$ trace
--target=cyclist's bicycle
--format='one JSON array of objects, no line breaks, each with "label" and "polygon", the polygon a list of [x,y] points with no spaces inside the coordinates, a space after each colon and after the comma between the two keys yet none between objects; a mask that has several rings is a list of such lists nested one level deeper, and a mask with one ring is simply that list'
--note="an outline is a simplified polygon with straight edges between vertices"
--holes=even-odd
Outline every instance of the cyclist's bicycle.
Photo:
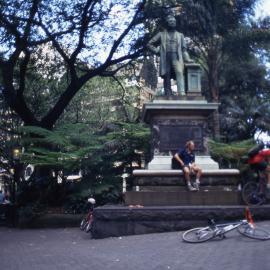
[{"label": "cyclist's bicycle", "polygon": [[221,224],[216,224],[213,219],[210,221],[210,225],[205,227],[195,228],[185,231],[182,235],[183,241],[190,243],[199,243],[207,241],[211,239],[216,238],[224,239],[226,234],[231,231],[237,229],[239,233],[247,237],[259,240],[270,240],[270,232],[264,229],[257,227],[254,223],[251,216],[249,209],[246,209],[246,217],[247,219],[229,223]]},{"label": "cyclist's bicycle", "polygon": [[260,205],[266,203],[268,194],[267,193],[266,182],[266,178],[261,171],[257,171],[257,177],[253,180],[246,182],[243,186],[241,192],[242,200],[248,205]]},{"label": "cyclist's bicycle", "polygon": [[95,199],[94,198],[90,198],[86,201],[90,204],[88,213],[87,214],[82,220],[80,224],[80,229],[88,233],[91,232],[92,228],[93,220],[93,211],[95,203]]}]

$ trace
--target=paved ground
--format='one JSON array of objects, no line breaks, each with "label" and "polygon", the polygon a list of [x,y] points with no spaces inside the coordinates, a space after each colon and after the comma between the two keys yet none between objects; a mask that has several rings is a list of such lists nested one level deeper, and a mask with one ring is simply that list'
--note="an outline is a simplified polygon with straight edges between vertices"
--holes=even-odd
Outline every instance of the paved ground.
[{"label": "paved ground", "polygon": [[[76,228],[68,229],[23,230],[4,228],[0,228],[0,269],[7,270],[80,270],[86,269],[89,270],[147,270],[164,270],[168,269],[175,270],[253,270],[255,269],[266,270],[270,269],[270,241],[259,241],[250,239],[242,236],[235,232],[230,233],[226,239],[222,240],[214,240],[209,242],[198,244],[188,244],[181,241],[181,232],[143,235],[96,240],[90,239],[88,235]],[[259,225],[270,230],[270,222],[264,222]]]}]

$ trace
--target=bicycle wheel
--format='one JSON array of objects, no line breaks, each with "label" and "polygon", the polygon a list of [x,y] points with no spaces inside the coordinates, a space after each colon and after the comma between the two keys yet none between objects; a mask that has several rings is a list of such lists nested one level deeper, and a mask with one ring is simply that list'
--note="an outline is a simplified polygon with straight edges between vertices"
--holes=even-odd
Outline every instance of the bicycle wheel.
[{"label": "bicycle wheel", "polygon": [[88,234],[92,229],[93,220],[93,216],[92,213],[89,217],[88,222],[87,220],[87,224],[85,228],[85,230]]},{"label": "bicycle wheel", "polygon": [[87,219],[85,218],[83,218],[80,224],[80,228],[81,230],[85,230],[87,223]]},{"label": "bicycle wheel", "polygon": [[247,182],[243,187],[242,192],[242,198],[244,202],[248,205],[260,205],[264,203],[264,198],[263,194],[260,193],[260,187],[259,183],[254,182],[250,181],[251,182]]},{"label": "bicycle wheel", "polygon": [[90,220],[87,224],[85,230],[88,234],[92,229],[92,221]]},{"label": "bicycle wheel", "polygon": [[187,231],[183,233],[182,238],[185,242],[192,243],[199,243],[207,241],[211,239],[215,236],[214,231],[209,227],[202,227],[200,228],[194,228]]},{"label": "bicycle wheel", "polygon": [[243,235],[250,238],[260,240],[269,240],[270,238],[270,232],[267,231],[267,230],[260,228],[257,227],[253,228],[249,225],[243,225],[238,228],[238,232]]}]

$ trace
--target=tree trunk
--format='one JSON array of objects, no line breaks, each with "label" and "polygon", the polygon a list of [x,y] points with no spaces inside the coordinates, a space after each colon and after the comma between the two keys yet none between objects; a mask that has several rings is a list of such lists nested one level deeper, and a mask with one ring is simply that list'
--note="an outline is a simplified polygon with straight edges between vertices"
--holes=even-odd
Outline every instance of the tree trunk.
[{"label": "tree trunk", "polygon": [[214,134],[214,138],[216,139],[220,139],[220,121],[219,112],[217,109],[213,114],[213,122]]},{"label": "tree trunk", "polygon": [[208,83],[210,92],[212,96],[212,100],[215,102],[218,102],[219,100],[219,91],[218,72],[218,67],[216,59],[217,58],[210,55],[208,61]]}]

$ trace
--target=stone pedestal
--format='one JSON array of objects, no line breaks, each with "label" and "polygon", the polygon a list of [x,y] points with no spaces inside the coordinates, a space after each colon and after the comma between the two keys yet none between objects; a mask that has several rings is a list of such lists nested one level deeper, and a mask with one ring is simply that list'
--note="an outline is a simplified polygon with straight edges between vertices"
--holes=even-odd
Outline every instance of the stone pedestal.
[{"label": "stone pedestal", "polygon": [[[158,155],[154,155],[153,159],[147,165],[147,169],[152,170],[170,170],[171,168],[171,162],[172,156],[166,156]],[[197,155],[195,158],[195,163],[199,165],[202,169],[215,170],[219,169],[219,167],[218,163],[213,160],[209,155]]]},{"label": "stone pedestal", "polygon": [[[131,205],[157,206],[180,205],[236,205],[241,203],[240,192],[238,188],[240,174],[239,170],[219,169],[219,165],[210,156],[208,146],[208,139],[215,137],[213,122],[213,114],[218,109],[219,103],[208,103],[201,95],[198,88],[197,95],[189,95],[182,97],[171,96],[173,97],[155,99],[153,102],[145,103],[143,109],[142,115],[143,121],[150,125],[152,134],[151,143],[152,159],[145,170],[137,170],[133,172],[134,179],[133,184],[133,189],[125,193],[125,205]],[[201,187],[199,192],[188,192],[182,170],[171,170],[171,159],[174,154],[179,148],[183,148],[187,140],[193,140],[195,144],[196,157],[195,161],[202,169]],[[187,85],[188,92],[195,89],[192,83]],[[187,72],[191,76],[196,71],[192,70]],[[192,182],[195,176],[193,174]]]},{"label": "stone pedestal", "polygon": [[[214,138],[220,134],[215,134],[214,121],[214,114],[217,112],[219,104],[207,102],[201,94],[201,69],[199,65],[194,63],[185,64],[185,76],[186,96],[161,96],[157,97],[151,102],[145,103],[143,107],[142,116],[143,121],[149,125],[151,129],[151,150],[152,160],[147,166],[146,170],[137,170],[133,172],[134,181],[132,190],[127,191],[124,197],[126,205],[162,206],[177,205],[191,206],[212,205],[236,205],[241,203],[240,190],[238,189],[239,179],[239,170],[223,170],[219,169],[219,165],[210,156],[208,145],[209,138]],[[195,143],[195,161],[202,169],[202,174],[200,191],[196,192],[189,192],[186,188],[186,182],[184,178],[182,170],[171,170],[171,161],[172,157],[179,149],[183,149],[188,140],[193,140]],[[192,175],[193,182],[196,175]]]},{"label": "stone pedestal", "polygon": [[172,155],[180,148],[184,147],[186,140],[194,140],[196,147],[197,163],[206,169],[218,169],[218,164],[210,158],[207,144],[208,138],[213,137],[213,112],[218,109],[218,103],[209,103],[201,97],[201,98],[191,99],[188,96],[178,100],[155,100],[150,103],[145,103],[143,109],[143,120],[150,125],[152,134],[151,143],[151,152],[153,159],[148,165],[148,169],[170,169]]},{"label": "stone pedestal", "polygon": [[[216,205],[218,206],[168,206],[146,207],[137,207],[105,206],[94,208],[94,219],[92,232],[92,236],[94,239],[110,237],[117,237],[127,235],[179,231],[196,227],[207,226],[208,219],[213,219],[219,223],[223,223],[243,219],[245,211],[245,206],[225,205],[227,206]],[[270,205],[263,205],[259,207],[249,207],[255,220],[270,220]]]},{"label": "stone pedestal", "polygon": [[[239,180],[239,171],[235,169],[203,169],[203,174],[201,180],[201,184],[200,191],[196,192],[191,192],[187,191],[185,181],[182,170],[163,169],[159,170],[155,169],[156,170],[147,169],[149,170],[135,170],[133,173],[134,178],[133,185],[133,190],[125,193],[125,201],[126,205],[162,206],[175,205],[237,205],[241,203],[241,195],[238,188]],[[194,182],[195,175],[191,177]]]}]

